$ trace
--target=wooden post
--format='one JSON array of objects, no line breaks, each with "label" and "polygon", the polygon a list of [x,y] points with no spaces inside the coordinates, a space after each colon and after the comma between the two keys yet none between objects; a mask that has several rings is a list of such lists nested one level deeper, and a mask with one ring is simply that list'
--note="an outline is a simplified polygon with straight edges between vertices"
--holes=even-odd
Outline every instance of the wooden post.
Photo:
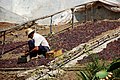
[{"label": "wooden post", "polygon": [[85,21],[84,22],[88,21],[87,20],[87,8],[85,3]]},{"label": "wooden post", "polygon": [[71,8],[72,14],[72,29],[74,26],[74,8]]},{"label": "wooden post", "polygon": [[94,23],[94,2],[92,5],[92,20]]},{"label": "wooden post", "polygon": [[3,44],[2,50],[2,54],[4,54],[4,50],[5,44],[5,30],[3,33],[3,40],[2,44]]},{"label": "wooden post", "polygon": [[35,22],[36,21],[33,21],[35,28],[35,32],[37,32],[37,27],[35,26],[37,26]]},{"label": "wooden post", "polygon": [[52,34],[52,17],[51,15],[50,27],[50,34]]}]

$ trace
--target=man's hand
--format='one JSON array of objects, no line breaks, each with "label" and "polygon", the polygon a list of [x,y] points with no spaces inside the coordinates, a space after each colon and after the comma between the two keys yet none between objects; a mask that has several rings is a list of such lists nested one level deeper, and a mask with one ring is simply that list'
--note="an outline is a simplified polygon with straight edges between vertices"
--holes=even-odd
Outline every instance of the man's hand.
[{"label": "man's hand", "polygon": [[28,56],[30,52],[27,52],[23,55]]},{"label": "man's hand", "polygon": [[34,46],[36,47],[32,50],[34,51],[38,51],[39,49],[39,47],[38,46]]},{"label": "man's hand", "polygon": [[29,55],[29,53],[36,51],[40,50],[39,49],[38,45],[37,47],[36,45],[35,48],[34,48],[30,51],[24,53],[25,56]]},{"label": "man's hand", "polygon": [[29,52],[37,52],[39,49],[38,45],[37,47],[36,45],[35,48],[34,48]]}]

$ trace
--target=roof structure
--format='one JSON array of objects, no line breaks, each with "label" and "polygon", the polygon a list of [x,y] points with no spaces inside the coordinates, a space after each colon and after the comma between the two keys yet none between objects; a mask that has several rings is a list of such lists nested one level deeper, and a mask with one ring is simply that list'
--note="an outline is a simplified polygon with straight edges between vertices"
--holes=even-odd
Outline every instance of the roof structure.
[{"label": "roof structure", "polygon": [[103,6],[107,9],[112,11],[115,12],[120,12],[120,3],[116,2],[111,2],[107,0],[94,0],[90,2],[88,2],[86,3],[78,6],[78,8],[77,6],[75,11],[84,11],[85,9],[85,4],[86,6],[87,9],[93,7],[90,5],[97,4],[94,2],[99,2],[104,4],[100,4]]},{"label": "roof structure", "polygon": [[95,1],[99,1],[103,3],[108,5],[120,7],[120,3],[118,2],[105,0],[97,0]]}]

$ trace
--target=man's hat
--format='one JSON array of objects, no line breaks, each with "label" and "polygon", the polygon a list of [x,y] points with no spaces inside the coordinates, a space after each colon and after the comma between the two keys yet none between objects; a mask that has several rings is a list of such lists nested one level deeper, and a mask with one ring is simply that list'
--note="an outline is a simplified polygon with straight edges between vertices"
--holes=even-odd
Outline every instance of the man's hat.
[{"label": "man's hat", "polygon": [[34,31],[33,29],[29,28],[25,31],[26,33],[26,35],[28,35]]}]

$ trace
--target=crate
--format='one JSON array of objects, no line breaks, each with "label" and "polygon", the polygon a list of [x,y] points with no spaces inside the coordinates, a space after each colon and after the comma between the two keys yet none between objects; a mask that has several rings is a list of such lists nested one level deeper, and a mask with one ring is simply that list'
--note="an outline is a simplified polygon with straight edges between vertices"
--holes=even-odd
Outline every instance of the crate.
[{"label": "crate", "polygon": [[55,58],[63,54],[62,49],[58,49],[60,50],[57,49],[56,50],[52,50],[46,53],[46,58],[51,58],[49,59],[54,58]]}]

